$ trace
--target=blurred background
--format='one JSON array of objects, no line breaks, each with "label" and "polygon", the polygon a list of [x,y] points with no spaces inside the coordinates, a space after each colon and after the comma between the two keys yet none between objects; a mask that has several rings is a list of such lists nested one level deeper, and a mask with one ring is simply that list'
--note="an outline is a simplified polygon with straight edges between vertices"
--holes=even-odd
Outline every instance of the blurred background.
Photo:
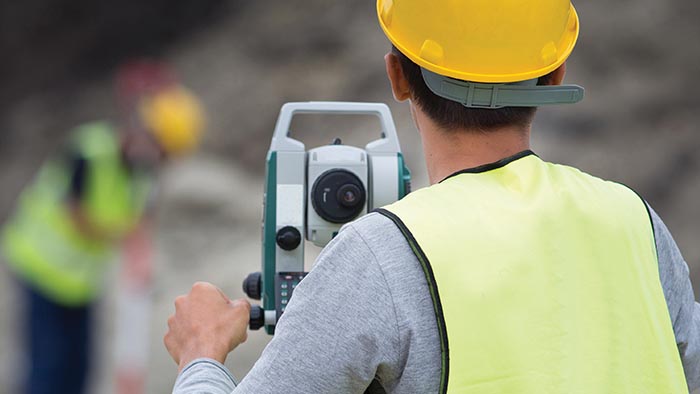
[{"label": "blurred background", "polygon": [[[387,102],[392,108],[404,153],[414,174],[414,188],[428,185],[419,140],[406,106],[393,102],[384,73],[383,55],[390,48],[376,21],[374,1],[331,2],[325,1],[150,0],[113,2],[106,0],[0,1],[0,223],[12,214],[16,199],[41,165],[75,126],[97,119],[115,119],[113,76],[118,65],[129,58],[146,56],[166,61],[176,70],[184,84],[200,97],[208,115],[208,126],[198,153],[167,166],[160,176],[155,231],[155,268],[152,289],[153,309],[146,324],[149,328],[146,393],[170,392],[177,369],[161,343],[174,297],[187,291],[195,280],[213,281],[233,297],[242,297],[241,282],[247,273],[258,270],[260,262],[260,226],[265,156],[280,106],[287,101],[331,100]],[[689,264],[697,296],[700,289],[700,209],[697,204],[700,193],[700,77],[700,46],[691,43],[700,35],[700,3],[686,0],[652,1],[591,1],[575,2],[583,25],[579,43],[568,63],[568,81],[586,87],[586,100],[575,106],[542,109],[534,127],[534,151],[546,160],[573,165],[592,174],[627,184],[646,198],[668,225]],[[14,393],[25,357],[21,351],[19,318],[23,300],[4,266],[0,271],[0,392]],[[115,264],[106,283],[106,296],[100,301],[96,337],[97,354],[90,392],[109,393],[114,391],[116,277],[119,271]],[[361,146],[378,136],[379,125],[373,118],[303,117],[293,122],[294,135],[311,147],[331,142],[334,136]],[[229,356],[227,364],[238,378],[243,378],[269,339],[262,331],[250,333],[249,341]]]}]

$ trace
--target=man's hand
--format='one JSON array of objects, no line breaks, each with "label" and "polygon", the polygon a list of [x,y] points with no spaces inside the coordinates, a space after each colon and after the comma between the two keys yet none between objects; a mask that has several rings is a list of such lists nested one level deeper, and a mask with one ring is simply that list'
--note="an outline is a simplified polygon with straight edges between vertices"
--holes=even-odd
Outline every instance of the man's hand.
[{"label": "man's hand", "polygon": [[231,301],[222,291],[210,283],[202,282],[196,282],[188,294],[177,297],[175,301],[175,314],[168,319],[168,325],[169,329],[164,338],[165,345],[171,356],[178,365],[180,371],[190,362],[198,358],[204,357],[213,359],[223,363],[228,353],[247,339],[247,328],[249,319],[250,305],[246,300]]}]

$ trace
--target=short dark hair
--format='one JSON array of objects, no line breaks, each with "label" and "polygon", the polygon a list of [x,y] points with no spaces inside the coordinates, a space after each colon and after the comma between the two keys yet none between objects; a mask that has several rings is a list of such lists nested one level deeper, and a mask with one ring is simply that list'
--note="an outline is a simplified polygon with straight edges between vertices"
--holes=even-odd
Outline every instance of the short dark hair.
[{"label": "short dark hair", "polygon": [[[510,126],[527,127],[532,121],[536,112],[537,108],[533,107],[507,107],[495,109],[467,108],[460,103],[437,96],[427,86],[423,78],[420,67],[399,51],[396,47],[392,46],[392,51],[399,59],[405,77],[408,81],[413,100],[428,116],[442,128],[447,130],[468,129],[474,129],[486,131],[496,128]],[[539,78],[538,84],[543,85],[550,81],[552,75],[551,73]]]}]

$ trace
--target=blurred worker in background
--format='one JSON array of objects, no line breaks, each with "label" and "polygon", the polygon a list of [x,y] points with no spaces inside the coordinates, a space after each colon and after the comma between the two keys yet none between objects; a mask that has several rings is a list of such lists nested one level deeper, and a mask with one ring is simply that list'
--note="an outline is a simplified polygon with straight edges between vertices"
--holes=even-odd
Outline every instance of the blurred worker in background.
[{"label": "blurred worker in background", "polygon": [[[29,371],[24,388],[26,393],[84,393],[87,373],[92,366],[91,347],[93,309],[104,287],[104,273],[116,252],[123,248],[126,287],[137,295],[130,298],[142,302],[150,280],[150,248],[149,223],[153,208],[155,172],[165,160],[184,155],[197,146],[203,126],[203,113],[197,98],[183,87],[169,68],[157,62],[137,61],[123,66],[116,76],[116,90],[120,118],[117,124],[100,121],[79,126],[70,135],[63,149],[44,164],[33,182],[21,195],[16,211],[2,231],[2,248],[11,269],[26,294],[26,333]],[[119,378],[121,392],[139,392],[143,379],[137,367]],[[129,321],[122,326],[148,327],[134,315],[116,317]],[[127,340],[142,344],[143,333],[133,333]],[[131,308],[137,303],[127,301],[120,304],[120,310]],[[138,356],[131,356],[133,363],[139,363]],[[138,353],[127,350],[125,357]]]},{"label": "blurred worker in background", "polygon": [[579,34],[579,18],[570,0],[521,1],[517,0],[377,0],[378,20],[393,47],[384,60],[395,99],[408,102],[422,141],[431,185],[346,226],[323,251],[309,275],[300,283],[276,327],[275,336],[238,388],[221,362],[246,336],[249,306],[245,300],[231,301],[211,284],[197,283],[188,295],[178,298],[165,343],[181,371],[174,392],[245,393],[518,393],[685,393],[700,386],[700,304],[695,303],[687,266],[666,226],[638,195],[620,184],[604,181],[570,167],[548,163],[530,151],[530,132],[537,105],[575,103],[583,98],[582,87],[563,84],[565,65]]}]

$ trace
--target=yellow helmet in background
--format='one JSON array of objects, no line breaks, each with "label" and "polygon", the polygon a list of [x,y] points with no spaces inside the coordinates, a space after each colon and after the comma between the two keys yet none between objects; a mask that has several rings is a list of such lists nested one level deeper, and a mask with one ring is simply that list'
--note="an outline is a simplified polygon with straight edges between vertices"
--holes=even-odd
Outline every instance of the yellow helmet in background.
[{"label": "yellow helmet in background", "polygon": [[160,89],[142,99],[139,106],[140,115],[145,126],[153,134],[160,145],[169,156],[181,156],[190,152],[197,147],[200,141],[205,121],[202,106],[196,96],[184,87],[177,85],[173,85],[164,89]]},{"label": "yellow helmet in background", "polygon": [[393,45],[415,63],[431,72],[460,80],[487,83],[508,83],[528,80],[545,75],[562,65],[571,53],[578,38],[579,24],[577,13],[569,0],[377,0],[377,9],[380,25]]}]

